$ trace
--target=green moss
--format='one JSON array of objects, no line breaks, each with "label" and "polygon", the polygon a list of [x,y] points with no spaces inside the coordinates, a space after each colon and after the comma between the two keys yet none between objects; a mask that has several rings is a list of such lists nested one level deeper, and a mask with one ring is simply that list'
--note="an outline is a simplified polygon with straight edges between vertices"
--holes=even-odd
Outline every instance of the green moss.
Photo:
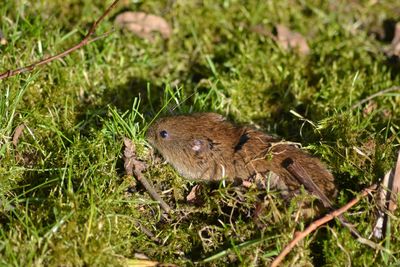
[{"label": "green moss", "polygon": [[[303,144],[312,153],[323,159],[334,173],[340,190],[337,205],[343,205],[365,186],[377,181],[393,165],[399,145],[399,93],[395,92],[374,98],[375,108],[367,113],[363,106],[351,109],[353,105],[376,92],[399,84],[398,62],[389,62],[383,51],[387,43],[377,40],[374,35],[384,22],[398,19],[398,1],[229,1],[122,1],[113,13],[126,9],[144,11],[163,16],[174,29],[170,40],[143,41],[125,31],[119,30],[74,52],[67,57],[26,73],[1,81],[0,116],[0,266],[124,266],[140,252],[157,261],[187,266],[199,265],[223,266],[227,265],[252,266],[268,264],[291,239],[296,231],[302,230],[310,222],[296,218],[298,207],[296,200],[286,204],[277,192],[260,192],[254,188],[245,190],[228,185],[204,184],[201,190],[202,205],[188,203],[185,198],[195,183],[178,176],[172,167],[155,161],[144,138],[145,129],[158,113],[205,111],[217,111],[241,123],[254,123],[266,131]],[[8,1],[0,7],[1,30],[9,43],[0,47],[2,71],[30,64],[44,56],[57,53],[79,42],[91,24],[109,4],[103,1],[57,1],[49,3],[38,1]],[[346,229],[334,222],[310,235],[286,257],[285,265],[338,266],[351,262],[352,266],[398,265],[400,244],[398,237],[399,222],[397,210],[391,220],[392,232],[383,245],[393,253],[376,252],[354,240]],[[140,186],[128,191],[132,183],[124,174],[122,152],[124,135],[134,140],[139,158],[149,165],[146,175],[174,211],[167,221],[161,218],[160,208]],[[307,39],[311,52],[306,56],[285,50],[269,37],[252,30],[258,25],[271,32],[279,22],[298,32]],[[346,216],[366,238],[372,231],[375,203],[373,199],[365,199]],[[16,146],[12,144],[13,130],[23,122],[26,127]],[[110,16],[99,27],[97,34],[111,30],[114,16]],[[143,226],[156,235],[152,240],[143,231]]]}]

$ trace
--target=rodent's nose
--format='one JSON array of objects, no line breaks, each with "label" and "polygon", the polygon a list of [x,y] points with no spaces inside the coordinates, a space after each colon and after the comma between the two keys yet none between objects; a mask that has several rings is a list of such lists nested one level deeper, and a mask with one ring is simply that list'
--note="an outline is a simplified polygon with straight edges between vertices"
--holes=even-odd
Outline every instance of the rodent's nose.
[{"label": "rodent's nose", "polygon": [[151,144],[152,142],[153,141],[155,137],[154,136],[154,127],[149,127],[145,135],[146,138]]},{"label": "rodent's nose", "polygon": [[145,135],[146,139],[149,139],[151,135],[152,131],[151,127],[149,128],[148,128]]}]

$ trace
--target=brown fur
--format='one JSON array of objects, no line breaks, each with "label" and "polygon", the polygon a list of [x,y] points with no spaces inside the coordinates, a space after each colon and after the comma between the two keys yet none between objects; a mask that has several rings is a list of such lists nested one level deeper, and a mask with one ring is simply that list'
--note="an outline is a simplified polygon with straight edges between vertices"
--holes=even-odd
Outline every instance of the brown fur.
[{"label": "brown fur", "polygon": [[[293,192],[299,189],[300,183],[283,166],[285,160],[289,159],[303,167],[313,181],[322,191],[326,196],[331,197],[335,196],[336,190],[333,177],[320,160],[310,155],[293,145],[251,128],[237,126],[227,121],[223,116],[213,113],[195,113],[195,114],[166,117],[158,120],[148,129],[147,136],[149,141],[180,174],[190,179],[207,180],[219,180],[223,178],[249,180],[260,174],[265,177],[269,174],[271,185],[278,189]],[[160,131],[166,131],[168,136],[163,139],[160,135]]]}]

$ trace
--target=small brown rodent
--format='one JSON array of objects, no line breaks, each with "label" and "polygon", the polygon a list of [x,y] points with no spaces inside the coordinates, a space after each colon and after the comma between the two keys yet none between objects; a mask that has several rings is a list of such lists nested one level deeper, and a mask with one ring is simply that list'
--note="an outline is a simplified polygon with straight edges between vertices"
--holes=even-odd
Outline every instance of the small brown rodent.
[{"label": "small brown rodent", "polygon": [[214,113],[196,113],[188,115],[182,115],[160,118],[148,129],[147,139],[178,172],[183,176],[190,179],[219,181],[223,178],[231,180],[240,179],[245,181],[254,179],[258,176],[269,177],[270,186],[289,193],[297,191],[301,184],[284,166],[286,161],[290,160],[303,168],[311,178],[313,183],[329,198],[335,197],[337,191],[335,186],[333,177],[320,160],[308,154],[294,145],[276,138],[254,129],[235,125],[229,122],[221,115]]}]

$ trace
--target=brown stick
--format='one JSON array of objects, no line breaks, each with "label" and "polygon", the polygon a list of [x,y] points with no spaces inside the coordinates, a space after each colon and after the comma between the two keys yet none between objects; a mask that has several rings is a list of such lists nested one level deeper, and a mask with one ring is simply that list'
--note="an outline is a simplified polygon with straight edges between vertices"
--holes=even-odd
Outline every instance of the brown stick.
[{"label": "brown stick", "polygon": [[162,244],[162,240],[161,240],[154,235],[149,229],[141,224],[142,223],[136,222],[135,224],[140,230],[141,231],[149,238],[155,242],[159,244]]},{"label": "brown stick", "polygon": [[135,149],[134,145],[130,139],[125,137],[124,140],[125,149],[124,152],[124,166],[127,176],[131,176],[135,175],[137,180],[142,184],[153,199],[157,201],[162,209],[167,213],[168,213],[172,210],[167,203],[163,201],[163,200],[160,196],[155,190],[144,176],[142,172],[146,167],[143,162],[136,159]]},{"label": "brown stick", "polygon": [[168,213],[172,210],[171,209],[167,203],[163,201],[163,200],[160,196],[154,189],[147,180],[144,176],[141,171],[136,170],[136,167],[134,171],[134,172],[137,179],[142,184],[153,199],[159,202],[160,207],[167,213]]},{"label": "brown stick", "polygon": [[[324,208],[333,209],[332,203],[326,195],[320,189],[314,182],[310,177],[307,172],[302,166],[295,162],[290,159],[286,159],[283,164],[293,177],[299,181],[305,188],[305,189],[319,198],[323,204]],[[339,215],[337,218],[342,225],[348,228],[351,233],[356,237],[358,242],[369,246],[374,249],[379,249],[380,245],[372,241],[365,238],[359,233],[357,229],[346,220],[343,215]]]},{"label": "brown stick", "polygon": [[275,267],[279,265],[284,258],[297,244],[300,241],[304,238],[309,234],[317,229],[322,225],[341,215],[342,214],[359,202],[362,198],[366,196],[376,189],[377,185],[375,184],[363,190],[360,195],[355,198],[340,208],[331,212],[325,216],[317,220],[312,223],[302,232],[296,233],[295,237],[281,252],[274,260],[271,265],[271,267]]},{"label": "brown stick", "polygon": [[86,35],[81,41],[81,42],[74,46],[56,55],[48,57],[32,64],[24,67],[13,70],[8,70],[0,74],[0,80],[19,74],[24,72],[31,71],[36,67],[43,65],[60,58],[64,57],[74,51],[94,41],[100,39],[97,37],[91,40],[90,38],[94,33],[96,29],[100,23],[110,12],[116,5],[120,0],[115,0],[107,9],[102,15],[102,16],[95,21]]},{"label": "brown stick", "polygon": [[382,95],[393,91],[397,91],[400,90],[400,86],[393,86],[387,89],[383,90],[371,95],[364,99],[351,106],[350,110],[351,109],[352,110],[365,103],[373,99],[374,98]]}]

